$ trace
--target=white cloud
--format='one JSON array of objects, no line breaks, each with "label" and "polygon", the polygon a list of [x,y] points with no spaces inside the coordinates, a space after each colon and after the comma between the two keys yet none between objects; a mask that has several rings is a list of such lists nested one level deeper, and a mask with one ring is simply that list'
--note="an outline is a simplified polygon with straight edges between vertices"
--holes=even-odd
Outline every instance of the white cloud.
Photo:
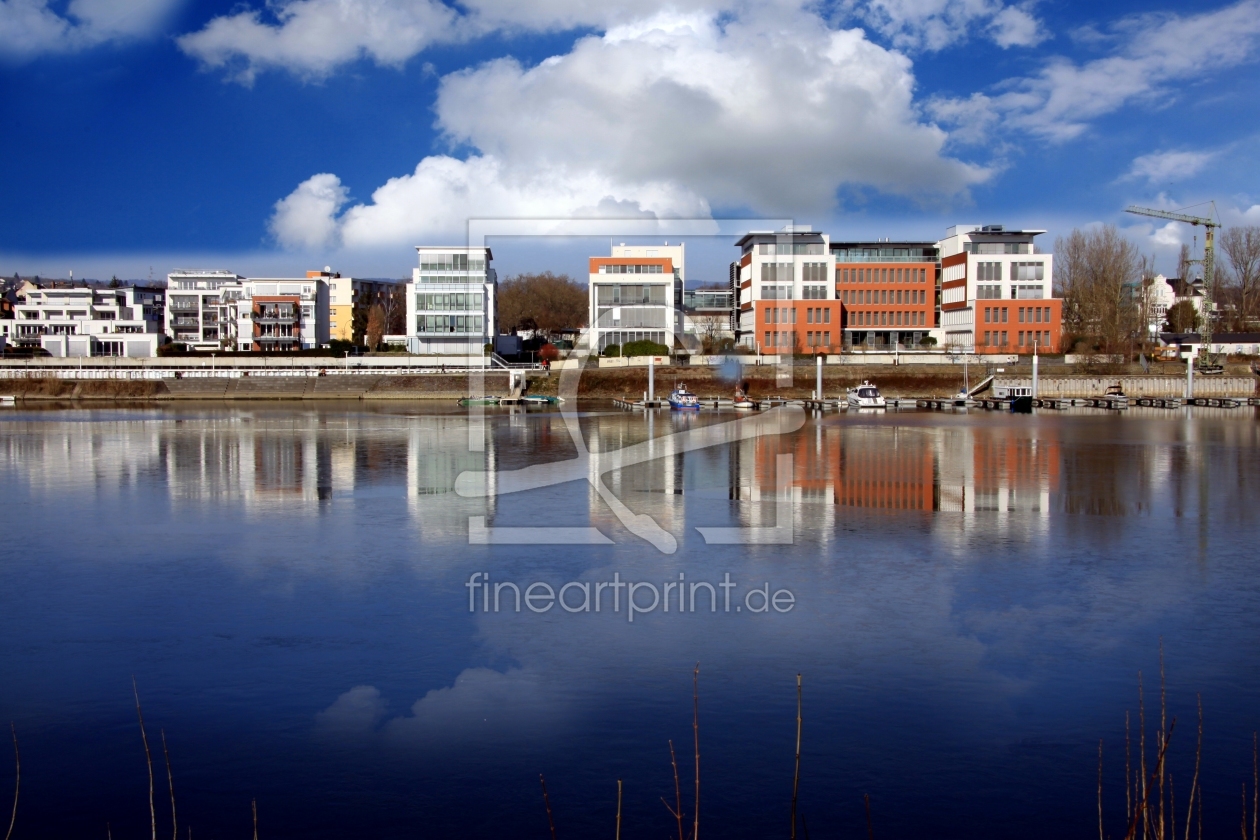
[{"label": "white cloud", "polygon": [[348,199],[348,192],[336,175],[321,172],[303,182],[289,195],[276,203],[269,225],[270,232],[281,245],[292,248],[306,247],[311,248],[334,244],[337,236],[337,226],[335,216]]},{"label": "white cloud", "polygon": [[1243,0],[1223,9],[1192,16],[1165,14],[1126,19],[1114,27],[1113,37],[1120,42],[1112,55],[1079,64],[1063,57],[1052,58],[1036,76],[1006,80],[993,95],[976,94],[964,99],[942,99],[931,103],[930,110],[938,119],[959,129],[959,138],[988,138],[994,125],[1000,122],[1006,129],[1028,132],[1052,141],[1067,141],[1083,133],[1091,121],[1139,100],[1163,107],[1174,100],[1173,85],[1197,80],[1255,60],[1260,39],[1260,0]]},{"label": "white cloud", "polygon": [[1168,151],[1154,153],[1137,157],[1125,177],[1131,179],[1146,179],[1151,185],[1182,180],[1196,175],[1217,156],[1218,152],[1190,151]]},{"label": "white cloud", "polygon": [[895,47],[911,50],[938,51],[966,40],[971,33],[986,33],[1002,48],[1036,45],[1049,36],[1031,11],[1031,4],[1007,5],[997,0],[867,0],[863,2],[853,0],[845,5],[851,13],[891,41]]},{"label": "white cloud", "polygon": [[439,126],[451,143],[478,150],[464,161],[442,155],[423,159],[412,174],[391,180],[372,195],[372,203],[354,206],[339,217],[331,182],[306,183],[278,205],[271,227],[279,240],[290,244],[341,241],[351,247],[410,241],[429,233],[459,231],[469,216],[552,217],[606,214],[620,202],[635,215],[708,217],[711,205],[796,214],[831,210],[841,185],[854,185],[921,200],[953,199],[989,176],[988,170],[944,156],[945,132],[917,120],[913,98],[914,80],[908,59],[869,42],[859,30],[830,30],[816,15],[778,13],[773,26],[755,16],[718,25],[712,17],[669,14],[611,29],[606,35],[583,38],[568,52],[528,69],[509,57],[444,77],[436,105]]},{"label": "white cloud", "polygon": [[231,79],[250,85],[260,69],[283,68],[307,78],[323,78],[340,65],[367,57],[382,65],[400,65],[436,40],[451,40],[458,18],[452,10],[436,0],[418,0],[402,3],[391,0],[285,0],[267,6],[275,22],[269,22],[259,10],[245,10],[212,19],[202,30],[179,37],[178,44],[186,53],[198,59],[205,68],[228,70]]},{"label": "white cloud", "polygon": [[10,61],[23,61],[44,54],[73,52],[108,42],[153,35],[161,26],[180,0],[71,0],[62,15],[55,10],[49,0],[0,0],[0,55]]}]

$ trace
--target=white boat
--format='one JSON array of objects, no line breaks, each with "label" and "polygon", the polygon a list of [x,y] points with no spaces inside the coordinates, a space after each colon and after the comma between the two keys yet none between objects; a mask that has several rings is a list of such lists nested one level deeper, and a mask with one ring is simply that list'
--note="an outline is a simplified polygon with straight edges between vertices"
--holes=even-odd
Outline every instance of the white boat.
[{"label": "white boat", "polygon": [[1119,383],[1115,383],[1107,388],[1104,397],[1107,407],[1114,409],[1123,410],[1128,408],[1129,400]]},{"label": "white boat", "polygon": [[881,409],[886,408],[886,402],[883,396],[879,393],[878,388],[868,381],[864,381],[861,385],[847,390],[847,401],[849,406],[855,408]]},{"label": "white boat", "polygon": [[737,388],[735,394],[733,402],[733,408],[739,410],[755,410],[757,406],[755,402],[751,400],[741,388]]},{"label": "white boat", "polygon": [[684,383],[677,386],[673,392],[669,395],[668,400],[672,410],[700,410],[700,405],[698,396],[688,390]]},{"label": "white boat", "polygon": [[0,407],[14,407],[16,404],[16,398],[12,395],[0,395]]}]

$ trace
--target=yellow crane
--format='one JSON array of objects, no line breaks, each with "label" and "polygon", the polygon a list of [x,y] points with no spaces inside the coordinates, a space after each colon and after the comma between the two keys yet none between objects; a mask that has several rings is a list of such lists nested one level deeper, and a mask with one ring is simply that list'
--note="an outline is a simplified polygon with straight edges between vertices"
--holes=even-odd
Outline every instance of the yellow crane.
[{"label": "yellow crane", "polygon": [[[1212,333],[1213,294],[1214,258],[1214,230],[1222,225],[1213,218],[1195,216],[1179,213],[1132,205],[1126,208],[1127,213],[1181,222],[1205,228],[1204,264],[1204,277],[1203,324],[1200,330],[1201,343],[1200,348],[1200,368],[1210,365],[1210,348]],[[1213,214],[1215,215],[1215,205],[1212,201]]]}]

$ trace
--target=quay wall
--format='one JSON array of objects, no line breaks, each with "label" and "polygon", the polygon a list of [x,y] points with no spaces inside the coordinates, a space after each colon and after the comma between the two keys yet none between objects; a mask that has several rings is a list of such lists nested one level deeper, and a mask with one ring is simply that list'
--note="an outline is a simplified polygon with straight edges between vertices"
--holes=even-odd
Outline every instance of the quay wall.
[{"label": "quay wall", "polygon": [[[1123,376],[1038,376],[1038,397],[1101,397],[1108,387],[1118,383],[1128,397],[1185,397],[1186,380],[1184,376],[1131,375]],[[1195,375],[1193,382],[1193,397],[1249,397],[1257,394],[1257,378],[1241,376],[1215,376]],[[994,380],[994,387],[1007,386],[1031,388],[1031,376],[998,377]]]}]

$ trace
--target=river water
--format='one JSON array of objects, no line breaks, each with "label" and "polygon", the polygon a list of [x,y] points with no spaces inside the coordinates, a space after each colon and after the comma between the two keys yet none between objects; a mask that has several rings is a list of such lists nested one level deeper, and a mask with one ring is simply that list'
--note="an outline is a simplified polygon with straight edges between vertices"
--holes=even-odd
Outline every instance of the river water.
[{"label": "river water", "polygon": [[[936,413],[649,416],[592,405],[579,412],[487,410],[482,420],[442,406],[270,405],[3,412],[0,421],[0,718],[14,721],[22,752],[18,836],[149,837],[149,782],[131,686],[136,679],[154,763],[158,836],[172,831],[162,734],[169,750],[181,837],[250,837],[253,800],[261,838],[550,837],[539,776],[544,775],[557,837],[613,835],[621,779],[623,837],[676,836],[672,740],[687,826],[694,812],[693,670],[699,662],[700,824],[707,837],[788,837],[796,739],[796,674],[803,674],[798,836],[864,837],[868,794],[873,837],[1055,837],[1097,834],[1098,741],[1103,741],[1103,811],[1108,835],[1125,834],[1125,714],[1130,713],[1131,763],[1139,764],[1138,672],[1144,684],[1148,773],[1160,714],[1160,644],[1164,650],[1167,718],[1177,720],[1167,758],[1178,826],[1183,821],[1195,759],[1196,696],[1204,708],[1202,776],[1205,836],[1239,830],[1239,786],[1252,780],[1252,732],[1260,727],[1260,429],[1254,409],[953,415]],[[13,775],[0,748],[0,803]]]}]

